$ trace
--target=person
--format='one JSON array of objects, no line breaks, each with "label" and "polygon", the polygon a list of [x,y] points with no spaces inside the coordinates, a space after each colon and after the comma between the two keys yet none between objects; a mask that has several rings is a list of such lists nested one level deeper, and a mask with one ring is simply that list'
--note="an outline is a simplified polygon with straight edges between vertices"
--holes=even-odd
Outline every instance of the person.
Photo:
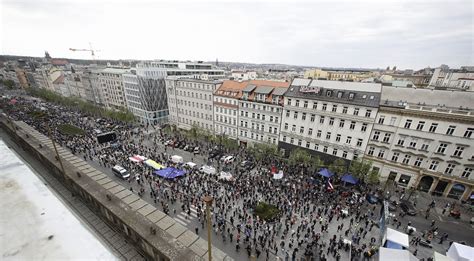
[{"label": "person", "polygon": [[195,230],[196,234],[200,234],[197,232],[199,231],[198,227],[195,227]]}]

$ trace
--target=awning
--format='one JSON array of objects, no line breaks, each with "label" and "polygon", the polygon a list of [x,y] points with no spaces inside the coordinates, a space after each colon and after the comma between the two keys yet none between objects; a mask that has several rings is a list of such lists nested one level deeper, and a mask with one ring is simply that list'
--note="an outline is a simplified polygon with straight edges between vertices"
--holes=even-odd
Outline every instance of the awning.
[{"label": "awning", "polygon": [[175,168],[169,167],[164,169],[155,171],[154,174],[164,178],[173,179],[177,177],[183,176],[187,173],[183,170],[179,170]]},{"label": "awning", "polygon": [[419,259],[417,258],[411,253],[407,250],[402,250],[392,249],[383,247],[379,247],[379,259],[377,260],[384,261],[397,261],[401,260],[410,261],[418,261]]},{"label": "awning", "polygon": [[325,177],[329,178],[333,176],[334,174],[331,172],[326,168],[325,168],[321,170],[317,173]]},{"label": "awning", "polygon": [[145,164],[148,166],[158,170],[165,168],[164,166],[160,164],[153,160],[149,159],[145,161]]},{"label": "awning", "polygon": [[341,177],[341,180],[348,183],[352,184],[356,184],[358,183],[358,179],[353,176],[350,174],[345,174],[345,175]]},{"label": "awning", "polygon": [[143,161],[147,159],[143,156],[139,155],[133,155],[135,156],[129,157],[129,159],[130,161],[138,163]]}]

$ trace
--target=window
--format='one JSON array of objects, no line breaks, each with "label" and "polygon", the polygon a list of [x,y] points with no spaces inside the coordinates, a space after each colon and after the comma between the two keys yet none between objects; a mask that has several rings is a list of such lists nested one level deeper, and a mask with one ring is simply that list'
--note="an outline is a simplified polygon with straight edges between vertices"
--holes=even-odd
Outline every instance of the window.
[{"label": "window", "polygon": [[379,150],[378,156],[379,158],[383,158],[384,156],[385,150]]},{"label": "window", "polygon": [[399,154],[400,153],[396,152],[394,154],[393,152],[392,159],[391,160],[395,162],[399,161],[398,160]]},{"label": "window", "polygon": [[430,132],[434,133],[436,130],[438,126],[438,123],[432,123],[429,129],[429,133]]},{"label": "window", "polygon": [[332,91],[330,90],[329,89],[326,93],[327,97],[331,97],[332,95]]},{"label": "window", "polygon": [[321,116],[320,119],[320,124],[324,124],[325,117],[323,116]]},{"label": "window", "polygon": [[375,131],[373,135],[372,140],[378,140],[380,135],[380,131]]},{"label": "window", "polygon": [[425,124],[425,122],[423,121],[419,121],[418,125],[417,126],[416,130],[421,131],[422,131]]},{"label": "window", "polygon": [[357,160],[359,155],[357,154],[359,153],[354,153],[353,156],[353,160]]},{"label": "window", "polygon": [[291,107],[291,99],[288,99],[287,101],[287,105],[290,105]]},{"label": "window", "polygon": [[411,126],[412,120],[408,119],[409,120],[406,120],[404,128],[405,128],[409,129]]},{"label": "window", "polygon": [[315,114],[311,114],[310,119],[311,122],[314,122],[315,120]]},{"label": "window", "polygon": [[353,116],[354,115],[358,115],[359,113],[359,108],[354,108]]},{"label": "window", "polygon": [[417,157],[414,163],[414,166],[419,167],[420,167],[423,160],[423,158],[419,157]]},{"label": "window", "polygon": [[331,132],[327,132],[326,139],[330,139],[331,137]]},{"label": "window", "polygon": [[313,107],[312,107],[315,111],[317,108],[318,103],[317,102],[313,102]]},{"label": "window", "polygon": [[474,128],[468,128],[465,132],[464,134],[464,138],[471,138],[473,131],[474,133]]},{"label": "window", "polygon": [[283,136],[283,142],[286,142],[286,136]]},{"label": "window", "polygon": [[302,113],[302,119],[303,121],[306,120],[306,113]]},{"label": "window", "polygon": [[306,145],[305,143],[306,148],[310,148],[310,142],[306,141]]},{"label": "window", "polygon": [[309,107],[308,106],[308,101],[304,101],[303,106],[305,108]]},{"label": "window", "polygon": [[341,138],[341,134],[337,134],[336,138],[336,142],[340,142]]},{"label": "window", "polygon": [[433,160],[430,165],[429,168],[430,170],[435,171],[436,171],[437,167],[438,167],[439,161]]},{"label": "window", "polygon": [[405,137],[400,137],[397,143],[397,145],[402,146],[403,146],[405,141]]},{"label": "window", "polygon": [[[286,117],[290,117],[290,110],[286,110]],[[246,116],[247,116],[247,115],[246,114]]]},{"label": "window", "polygon": [[375,148],[373,147],[369,147],[368,153],[367,154],[371,156],[373,156]]},{"label": "window", "polygon": [[341,119],[339,123],[339,127],[342,128],[344,127],[345,122],[346,121]]},{"label": "window", "polygon": [[402,162],[404,164],[409,164],[409,162],[411,158],[411,156],[409,155],[405,155]]},{"label": "window", "polygon": [[361,147],[362,146],[363,140],[362,139],[358,139],[356,145],[356,146]]},{"label": "window", "polygon": [[349,99],[354,99],[355,94],[353,93],[349,93]]},{"label": "window", "polygon": [[291,137],[290,142],[292,145],[294,143],[294,139],[295,138]]},{"label": "window", "polygon": [[390,121],[390,125],[393,126],[395,125],[396,121],[397,118],[395,117],[391,117]]},{"label": "window", "polygon": [[342,156],[343,158],[347,158],[348,152],[347,151],[343,151]]},{"label": "window", "polygon": [[320,138],[322,134],[322,132],[323,131],[319,130],[317,132],[317,137]]},{"label": "window", "polygon": [[355,128],[356,122],[355,121],[351,121],[350,128],[352,130],[356,129]]},{"label": "window", "polygon": [[322,106],[322,110],[325,111],[327,110],[327,104],[323,104]]},{"label": "window", "polygon": [[330,126],[334,125],[334,118],[331,117],[329,121],[329,125],[332,125]]},{"label": "window", "polygon": [[456,126],[452,125],[450,125],[447,130],[446,135],[453,135],[454,132],[456,128]]},{"label": "window", "polygon": [[323,152],[326,153],[327,153],[328,149],[328,147],[326,146],[323,147]]},{"label": "window", "polygon": [[437,154],[438,153],[444,154],[448,145],[447,143],[441,143],[438,148],[437,150]]},{"label": "window", "polygon": [[298,141],[298,146],[301,146],[302,144],[302,140],[300,138]]},{"label": "window", "polygon": [[368,123],[367,125],[367,123],[363,123],[361,127],[361,131],[364,132],[367,130]]},{"label": "window", "polygon": [[346,143],[348,144],[352,143],[351,142],[352,137],[348,136],[346,140]]},{"label": "window", "polygon": [[468,168],[465,168],[461,176],[464,178],[468,178],[473,170],[473,168],[472,168],[466,167]]},{"label": "window", "polygon": [[310,127],[308,130],[308,135],[310,135],[311,136],[313,131],[312,127],[311,129]]},{"label": "window", "polygon": [[298,117],[298,112],[295,111],[294,114],[294,119],[297,119]]},{"label": "window", "polygon": [[319,144],[315,144],[314,146],[314,150],[318,150],[319,148]]},{"label": "window", "polygon": [[378,124],[383,124],[384,122],[385,116],[380,116],[378,122]]},{"label": "window", "polygon": [[304,133],[304,127],[302,125],[300,128],[300,132],[301,134]]},{"label": "window", "polygon": [[338,92],[337,95],[338,98],[342,98],[343,94],[343,92]]},{"label": "window", "polygon": [[453,154],[453,156],[457,157],[461,157],[463,152],[465,148],[466,147],[461,146],[457,146]]},{"label": "window", "polygon": [[335,148],[334,148],[332,153],[335,157],[337,154],[338,150]]},{"label": "window", "polygon": [[347,114],[348,110],[348,108],[349,107],[345,106],[344,105],[342,113]]},{"label": "window", "polygon": [[428,144],[422,144],[421,149],[420,150],[424,151],[428,151],[429,144],[428,146]]},{"label": "window", "polygon": [[366,110],[365,117],[371,117],[371,110]]},{"label": "window", "polygon": [[410,148],[416,148],[417,142],[416,140],[412,140],[409,145]]},{"label": "window", "polygon": [[446,168],[444,173],[448,175],[451,175],[455,167],[455,165],[453,164],[448,164]]},{"label": "window", "polygon": [[296,130],[296,125],[292,125],[292,132],[295,132]]},{"label": "window", "polygon": [[391,135],[390,133],[385,133],[384,135],[383,142],[385,143],[389,143],[389,142]]},{"label": "window", "polygon": [[332,105],[332,112],[336,112],[337,110],[337,105]]},{"label": "window", "polygon": [[284,128],[286,130],[288,130],[288,125],[289,127],[288,123],[285,123]]}]

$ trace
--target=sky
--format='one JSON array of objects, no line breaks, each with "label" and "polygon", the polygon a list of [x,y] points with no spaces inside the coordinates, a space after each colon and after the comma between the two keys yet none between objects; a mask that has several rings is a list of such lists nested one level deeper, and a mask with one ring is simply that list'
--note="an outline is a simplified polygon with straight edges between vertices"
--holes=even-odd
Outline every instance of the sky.
[{"label": "sky", "polygon": [[273,63],[312,66],[364,68],[384,68],[395,65],[399,69],[434,67],[444,64],[454,68],[465,65],[474,65],[474,1],[470,0],[398,0],[275,1],[204,1],[114,0],[0,0],[0,54],[38,56],[43,56],[46,49],[52,57],[91,59],[90,52],[72,52],[68,48],[87,48],[91,45],[97,51],[98,59],[158,59],[220,61],[259,63]]}]

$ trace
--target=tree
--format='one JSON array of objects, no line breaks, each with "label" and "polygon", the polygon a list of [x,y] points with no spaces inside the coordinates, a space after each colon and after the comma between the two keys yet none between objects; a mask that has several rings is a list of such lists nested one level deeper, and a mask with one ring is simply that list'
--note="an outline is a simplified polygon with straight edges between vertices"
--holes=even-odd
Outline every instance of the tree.
[{"label": "tree", "polygon": [[344,173],[346,169],[346,162],[344,160],[340,159],[336,159],[332,164],[328,166],[328,169],[332,172],[338,174]]},{"label": "tree", "polygon": [[267,144],[257,143],[258,144],[254,144],[254,146],[249,149],[251,154],[252,154],[257,161],[261,161],[265,158],[270,158],[279,156],[278,155],[278,149],[276,145],[271,144]]},{"label": "tree", "polygon": [[324,162],[317,156],[312,156],[311,159],[311,163],[310,163],[313,167],[315,171],[319,168],[324,165]]},{"label": "tree", "polygon": [[372,170],[371,172],[372,166],[372,162],[370,161],[359,160],[355,160],[351,162],[350,170],[349,168],[351,174],[361,180],[364,180],[365,182],[375,184],[373,183],[378,182],[378,173],[372,173],[377,171]]},{"label": "tree", "polygon": [[310,163],[311,159],[311,158],[308,152],[305,150],[298,148],[297,148],[290,153],[289,162],[292,165],[302,164],[306,164]]},{"label": "tree", "polygon": [[12,80],[4,80],[2,81],[3,85],[5,85],[6,88],[11,90],[14,89],[15,85],[14,81]]},{"label": "tree", "polygon": [[379,171],[374,169],[372,169],[369,174],[367,178],[367,183],[375,185],[379,183]]}]

